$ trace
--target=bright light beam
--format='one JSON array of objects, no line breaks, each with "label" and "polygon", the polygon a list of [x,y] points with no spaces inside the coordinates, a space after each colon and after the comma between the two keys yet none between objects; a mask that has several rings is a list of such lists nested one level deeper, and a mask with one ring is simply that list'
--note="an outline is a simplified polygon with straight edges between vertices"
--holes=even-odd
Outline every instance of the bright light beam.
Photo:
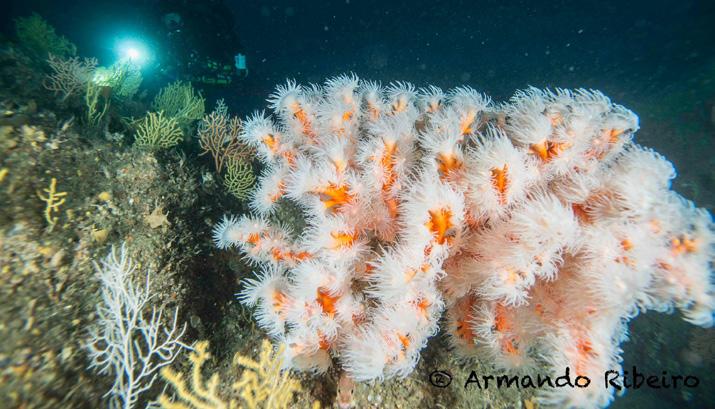
[{"label": "bright light beam", "polygon": [[125,60],[140,66],[147,62],[149,55],[144,44],[135,40],[126,40],[118,42],[117,51],[120,59]]}]

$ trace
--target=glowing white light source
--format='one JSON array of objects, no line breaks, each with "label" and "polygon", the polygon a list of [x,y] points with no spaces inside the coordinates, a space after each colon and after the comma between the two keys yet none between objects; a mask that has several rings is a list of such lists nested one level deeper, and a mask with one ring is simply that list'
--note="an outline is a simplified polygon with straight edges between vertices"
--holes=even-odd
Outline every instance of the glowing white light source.
[{"label": "glowing white light source", "polygon": [[145,45],[139,41],[135,40],[124,40],[117,43],[117,49],[120,59],[125,60],[137,65],[143,65],[149,58],[149,54]]},{"label": "glowing white light source", "polygon": [[126,50],[127,57],[131,60],[139,59],[141,55],[141,53],[135,48],[130,48]]}]

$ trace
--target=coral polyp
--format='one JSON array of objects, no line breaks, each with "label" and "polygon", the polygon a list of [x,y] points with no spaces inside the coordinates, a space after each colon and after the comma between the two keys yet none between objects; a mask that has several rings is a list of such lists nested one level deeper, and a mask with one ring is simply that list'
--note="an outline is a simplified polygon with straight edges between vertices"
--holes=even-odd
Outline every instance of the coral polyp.
[{"label": "coral polyp", "polygon": [[[259,324],[284,347],[286,367],[323,373],[336,362],[357,382],[411,374],[429,338],[443,328],[460,355],[472,356],[501,368],[526,373],[539,367],[550,373],[562,373],[567,366],[574,375],[600,379],[607,370],[619,370],[628,321],[643,310],[680,311],[686,320],[700,326],[712,326],[715,302],[711,277],[715,238],[711,216],[670,189],[675,169],[663,156],[634,142],[633,135],[639,129],[638,116],[597,91],[526,89],[500,105],[466,86],[444,92],[433,86],[422,90],[401,82],[385,88],[350,75],[329,79],[324,86],[302,86],[292,82],[279,86],[269,100],[275,115],[256,114],[246,120],[240,139],[255,148],[266,166],[250,205],[257,215],[226,219],[216,227],[215,236],[218,247],[239,246],[262,271],[247,283],[240,299],[255,308]],[[614,389],[599,387],[538,390],[540,401],[563,406],[605,406],[612,400]],[[301,206],[307,227],[297,239],[284,227],[270,224],[269,217],[286,200]]]}]

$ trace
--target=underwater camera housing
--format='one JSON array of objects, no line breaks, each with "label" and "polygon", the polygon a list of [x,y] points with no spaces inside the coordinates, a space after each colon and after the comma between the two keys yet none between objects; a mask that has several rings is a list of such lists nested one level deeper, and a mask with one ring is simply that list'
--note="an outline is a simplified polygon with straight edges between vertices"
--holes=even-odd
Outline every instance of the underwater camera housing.
[{"label": "underwater camera housing", "polygon": [[247,64],[246,59],[246,55],[242,54],[243,53],[239,53],[235,55],[234,59],[235,63],[235,67],[237,71],[237,74],[240,76],[246,77],[248,74]]}]

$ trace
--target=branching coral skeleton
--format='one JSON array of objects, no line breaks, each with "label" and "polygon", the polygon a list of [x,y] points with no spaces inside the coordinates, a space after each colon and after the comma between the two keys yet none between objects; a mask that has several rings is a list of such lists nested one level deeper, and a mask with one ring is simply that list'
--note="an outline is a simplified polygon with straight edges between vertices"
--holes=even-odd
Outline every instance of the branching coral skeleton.
[{"label": "branching coral skeleton", "polygon": [[102,303],[97,306],[98,324],[91,329],[87,347],[91,361],[90,366],[100,374],[114,376],[113,386],[107,393],[110,408],[135,408],[141,394],[150,389],[159,375],[161,368],[171,364],[182,350],[192,348],[180,341],[187,327],[178,324],[178,309],[175,309],[167,326],[164,320],[164,310],[151,304],[154,297],[150,291],[150,277],[147,272],[145,286],[138,286],[131,281],[136,266],[126,253],[126,249],[123,245],[118,253],[114,247],[107,257],[95,266],[102,285]]},{"label": "branching coral skeleton", "polygon": [[49,187],[42,190],[47,194],[43,196],[40,192],[37,192],[38,198],[46,203],[46,207],[44,212],[45,220],[47,221],[49,230],[52,231],[60,217],[56,216],[53,216],[53,213],[58,213],[60,210],[60,206],[64,204],[66,200],[67,192],[57,192],[56,187],[57,181],[55,177],[51,178]]},{"label": "branching coral skeleton", "polygon": [[91,79],[96,67],[98,63],[95,58],[85,58],[81,60],[77,57],[73,57],[66,59],[49,54],[48,63],[53,72],[47,76],[42,85],[47,89],[61,95],[63,101],[73,95],[80,94],[85,88]]},{"label": "branching coral skeleton", "polygon": [[[183,374],[175,372],[169,367],[162,369],[161,374],[175,390],[176,396],[174,400],[165,394],[160,395],[158,403],[165,409],[234,409],[238,408],[255,409],[284,409],[290,407],[293,395],[301,391],[300,384],[297,380],[291,378],[287,372],[282,370],[282,349],[274,351],[269,341],[264,340],[261,345],[259,360],[256,361],[248,357],[236,354],[233,361],[235,367],[242,367],[241,378],[231,385],[233,397],[227,399],[220,396],[218,389],[221,381],[217,372],[213,374],[206,381],[202,375],[203,364],[210,359],[207,341],[198,342],[189,357],[192,367],[190,380],[185,379]],[[316,401],[312,408],[319,408],[320,404]]]},{"label": "branching coral skeleton", "polygon": [[[254,307],[257,321],[279,344],[285,345],[286,367],[324,373],[336,360],[353,379],[361,381],[407,376],[413,370],[428,339],[439,331],[440,319],[456,350],[514,372],[548,371],[600,378],[606,370],[620,370],[620,343],[627,338],[627,322],[641,310],[680,311],[686,320],[700,326],[712,326],[715,297],[712,280],[715,236],[711,215],[669,189],[676,172],[665,158],[631,140],[638,127],[638,116],[594,90],[523,90],[501,105],[465,86],[444,93],[435,87],[420,90],[404,82],[384,87],[349,75],[330,79],[323,85],[302,86],[290,81],[268,98],[273,117],[259,112],[246,119],[241,136],[267,165],[250,204],[256,216],[227,217],[215,227],[214,240],[220,248],[239,247],[247,259],[261,267],[256,277],[246,281],[239,300]],[[540,389],[539,402],[562,407],[603,407],[613,399],[614,388]],[[300,204],[308,226],[296,241],[284,228],[267,221],[282,198]]]},{"label": "branching coral skeleton", "polygon": [[215,109],[210,114],[206,114],[198,126],[197,135],[199,139],[199,144],[202,150],[201,155],[210,153],[214,160],[215,167],[217,172],[221,173],[225,162],[234,159],[238,159],[249,162],[253,151],[250,149],[238,139],[241,128],[241,121],[236,117],[230,117],[227,113],[227,109],[222,100],[219,100]]}]

